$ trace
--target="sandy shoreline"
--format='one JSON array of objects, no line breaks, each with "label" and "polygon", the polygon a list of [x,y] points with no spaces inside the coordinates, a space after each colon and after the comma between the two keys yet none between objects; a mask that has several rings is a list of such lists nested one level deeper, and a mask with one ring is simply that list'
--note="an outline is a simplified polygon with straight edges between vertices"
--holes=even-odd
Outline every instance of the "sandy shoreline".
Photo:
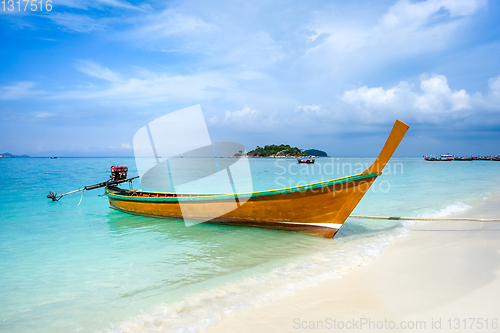
[{"label": "sandy shoreline", "polygon": [[[383,253],[367,266],[354,270],[343,278],[325,281],[319,285],[302,289],[296,293],[280,297],[263,306],[235,313],[222,319],[219,324],[209,327],[208,332],[294,332],[301,331],[330,332],[334,331],[347,332],[357,331],[402,332],[412,331],[425,332],[500,332],[500,223],[455,221],[451,222],[436,221],[432,222],[418,222],[411,226],[410,236],[392,243]],[[456,217],[500,218],[500,196],[496,195],[463,212],[452,215]]]}]

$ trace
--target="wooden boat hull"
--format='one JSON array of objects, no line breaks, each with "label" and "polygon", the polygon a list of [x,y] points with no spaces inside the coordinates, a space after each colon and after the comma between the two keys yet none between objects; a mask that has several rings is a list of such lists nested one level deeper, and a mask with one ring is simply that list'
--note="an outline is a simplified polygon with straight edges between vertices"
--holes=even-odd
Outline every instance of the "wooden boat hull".
[{"label": "wooden boat hull", "polygon": [[[162,196],[158,193],[148,192],[143,192],[149,196],[136,196],[122,195],[110,189],[106,192],[112,207],[125,212],[140,215],[154,217],[182,218],[190,220],[202,219],[207,216],[217,216],[219,212],[231,211],[207,222],[211,223],[243,226],[247,226],[303,232],[326,237],[333,237],[334,235],[379,174],[375,173],[367,175],[357,175],[321,183],[311,184],[307,187],[299,187],[273,191],[256,192],[243,204],[233,210],[229,210],[234,203],[234,195],[225,196],[217,195],[210,198],[186,196]],[[183,206],[181,211],[180,201]]]},{"label": "wooden boat hull", "polygon": [[[397,121],[380,155],[370,168],[360,174],[342,178],[301,186],[276,190],[238,194],[202,194],[198,195],[120,190],[116,189],[107,189],[106,191],[111,207],[127,213],[145,216],[165,218],[175,218],[194,221],[201,220],[208,223],[255,227],[300,232],[329,238],[333,237],[381,172],[383,168],[390,158],[408,129],[408,125]],[[235,197],[248,199],[242,204],[237,200],[235,208]],[[206,222],[206,217],[216,216]]]}]

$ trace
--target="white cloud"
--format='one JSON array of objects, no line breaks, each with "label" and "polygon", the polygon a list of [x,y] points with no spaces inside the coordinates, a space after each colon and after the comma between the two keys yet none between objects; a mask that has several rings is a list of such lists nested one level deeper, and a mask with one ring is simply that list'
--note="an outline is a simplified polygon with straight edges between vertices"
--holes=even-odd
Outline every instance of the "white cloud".
[{"label": "white cloud", "polygon": [[228,123],[244,124],[248,124],[248,122],[251,122],[259,118],[260,113],[255,109],[254,109],[247,105],[246,105],[240,110],[235,111],[231,111],[227,110],[225,113],[224,121]]},{"label": "white cloud", "polygon": [[[124,26],[134,27],[113,35],[109,38],[122,38],[164,52],[157,54],[159,66],[151,70],[121,71],[90,61],[80,61],[76,68],[90,77],[105,81],[92,81],[92,86],[82,87],[75,86],[72,90],[50,95],[55,99],[91,99],[127,103],[134,101],[147,106],[159,102],[201,102],[212,100],[219,103],[210,115],[211,123],[221,125],[261,118],[270,123],[274,118],[256,110],[272,110],[280,115],[280,119],[324,119],[346,121],[351,117],[358,117],[364,122],[383,122],[397,114],[405,112],[422,121],[441,119],[446,114],[458,116],[465,114],[481,102],[493,106],[497,81],[491,81],[490,92],[484,96],[469,95],[465,90],[452,90],[444,76],[436,75],[424,78],[414,86],[404,81],[388,89],[377,77],[377,86],[365,87],[344,91],[347,84],[366,78],[365,69],[376,70],[393,61],[401,61],[407,57],[446,49],[458,36],[467,21],[465,17],[475,14],[484,6],[484,0],[431,0],[414,2],[402,0],[391,6],[378,5],[381,10],[362,15],[355,12],[339,15],[333,5],[317,4],[318,8],[304,4],[298,9],[292,6],[289,11],[273,12],[274,6],[264,1],[250,5],[225,6],[208,4],[195,0],[189,0],[168,5],[167,9],[125,17]],[[87,21],[83,15],[60,14],[53,19],[73,30],[84,32],[106,29],[109,22],[100,19]],[[66,4],[90,8],[90,2],[66,0]],[[99,1],[96,6],[128,4],[111,0]],[[216,113],[216,109],[229,111]],[[387,72],[394,74],[388,66]]]},{"label": "white cloud", "polygon": [[488,80],[489,94],[491,96],[494,98],[500,98],[500,75],[494,78],[491,78]]},{"label": "white cloud", "polygon": [[[324,91],[325,82],[343,85],[353,76],[343,75],[343,84],[338,79],[338,73],[352,73],[368,67],[377,68],[380,63],[402,58],[408,54],[423,53],[430,49],[446,47],[447,32],[456,33],[459,21],[447,20],[431,26],[427,25],[442,9],[455,17],[474,14],[481,7],[482,1],[466,0],[449,1],[441,0],[431,0],[415,3],[403,0],[374,16],[372,22],[356,20],[346,26],[342,20],[332,19],[337,17],[334,10],[323,4],[316,10],[307,5],[287,12],[272,12],[273,6],[267,3],[256,3],[252,5],[230,6],[210,5],[193,0],[173,4],[155,14],[150,13],[129,17],[127,23],[135,27],[118,34],[123,38],[155,49],[171,51],[175,62],[166,64],[169,72],[130,76],[120,75],[115,71],[92,62],[82,62],[77,68],[86,74],[112,83],[110,87],[66,92],[59,97],[72,98],[120,98],[128,99],[149,98],[153,101],[184,98],[190,96],[204,100],[221,96],[223,91],[230,92],[224,100],[240,99],[231,106],[250,104],[255,105],[254,99],[267,100],[279,94],[280,98],[299,101],[317,90],[320,85]],[[106,24],[101,21],[79,23],[78,17],[73,21],[69,15],[66,19],[68,28],[79,31],[106,28]],[[190,72],[186,74],[186,64],[179,59],[182,53],[197,60],[188,60]],[[391,26],[385,23],[390,15],[396,18],[401,26]],[[317,96],[322,103],[334,103],[331,97]],[[310,109],[307,105],[300,111],[308,113],[326,111]],[[312,47],[307,55],[303,56],[306,47]],[[317,99],[306,98],[314,104]],[[284,24],[270,24],[278,20]],[[440,38],[429,38],[435,33]],[[298,94],[290,94],[294,89]],[[89,3],[81,1],[80,5]]]},{"label": "white cloud", "polygon": [[[475,13],[478,9],[486,4],[486,0],[430,0],[418,2],[411,2],[407,0],[401,0],[388,9],[388,13],[381,18],[379,28],[387,30],[397,29],[412,30],[423,28],[434,19],[439,19],[440,11],[446,11],[450,17],[455,17],[471,15]],[[441,13],[442,16],[446,14]]]},{"label": "white cloud", "polygon": [[265,133],[271,131],[276,131],[286,126],[293,117],[291,119],[289,114],[282,114],[283,117],[276,118],[279,113],[277,111],[271,112],[266,112],[258,110],[248,105],[245,104],[243,108],[234,111],[226,110],[224,114],[224,118],[218,127],[224,127],[229,128],[237,132],[242,131],[260,133]]},{"label": "white cloud", "polygon": [[104,31],[107,26],[102,20],[98,21],[86,15],[82,15],[70,13],[51,13],[47,17],[57,24],[67,29],[74,31],[83,33],[87,33],[95,31]]},{"label": "white cloud", "polygon": [[478,93],[474,94],[471,98],[473,104],[477,107],[484,110],[491,111],[495,112],[500,111],[500,75],[493,78],[488,79],[488,90],[485,95]]},{"label": "white cloud", "polygon": [[121,148],[128,149],[132,149],[131,145],[128,143],[122,143],[121,146]]},{"label": "white cloud", "polygon": [[9,86],[0,87],[0,100],[13,100],[31,97],[41,95],[45,93],[43,90],[35,90],[31,89],[37,84],[35,82],[29,81],[20,81],[13,85]]},{"label": "white cloud", "polygon": [[171,9],[167,9],[157,14],[150,15],[143,17],[138,23],[137,21],[138,27],[132,32],[127,32],[127,35],[140,39],[156,40],[177,35],[189,35],[195,33],[206,33],[216,29],[216,26],[212,24],[208,24],[198,17],[183,14]]},{"label": "white cloud", "polygon": [[420,85],[422,92],[424,93],[416,97],[415,106],[418,109],[424,112],[448,112],[461,110],[470,108],[470,96],[463,89],[458,91],[453,92],[448,85],[446,76],[440,75],[433,75],[431,78],[422,80]]},{"label": "white cloud", "polygon": [[295,114],[314,115],[321,115],[326,114],[329,112],[326,110],[318,105],[305,105],[301,106],[297,106],[295,109]]},{"label": "white cloud", "polygon": [[381,87],[369,88],[365,86],[356,89],[345,91],[342,97],[342,101],[361,110],[366,110],[368,114],[369,111],[374,109],[381,110],[391,109],[392,110],[396,109],[407,103],[408,100],[413,100],[416,98],[416,94],[412,90],[413,86],[402,80],[397,86],[387,89],[387,90]]},{"label": "white cloud", "polygon": [[47,118],[55,116],[56,115],[52,113],[42,112],[38,112],[40,113],[36,113],[33,115],[37,118],[44,119],[42,118]]},{"label": "white cloud", "polygon": [[[255,4],[255,8],[251,8],[252,14],[245,10],[244,6],[230,6],[213,4],[208,6],[197,1],[188,1],[175,4],[160,12],[139,17],[133,20],[133,28],[120,34],[122,39],[130,41],[135,44],[158,51],[168,53],[182,53],[190,55],[195,55],[199,62],[197,66],[205,68],[212,67],[235,69],[248,72],[258,71],[262,68],[274,64],[286,55],[282,47],[272,36],[272,31],[267,31],[272,25],[263,26],[259,15],[254,15],[264,8],[264,4]],[[283,20],[289,20],[283,16]],[[293,22],[302,25],[303,23]]]},{"label": "white cloud", "polygon": [[385,122],[399,115],[403,115],[421,122],[432,122],[441,121],[447,119],[464,117],[469,113],[472,107],[471,96],[464,90],[454,91],[449,87],[446,76],[435,74],[421,80],[420,84],[421,92],[414,91],[414,86],[402,80],[397,86],[387,89],[380,87],[369,88],[365,86],[356,89],[345,91],[342,96],[342,100],[345,104],[345,106],[353,110],[366,122]]},{"label": "white cloud", "polygon": [[80,65],[76,67],[82,72],[90,76],[94,77],[111,82],[123,82],[119,75],[113,72],[109,69],[98,64],[90,61],[79,61]]},{"label": "white cloud", "polygon": [[215,71],[203,72],[189,75],[170,75],[166,73],[153,73],[146,70],[137,70],[135,76],[130,76],[126,77],[115,72],[106,67],[87,61],[82,61],[78,69],[89,76],[108,81],[112,85],[98,89],[95,86],[88,89],[69,91],[59,94],[53,94],[50,98],[57,99],[113,99],[122,101],[139,100],[148,104],[163,101],[179,101],[186,100],[191,102],[195,100],[203,100],[212,99],[230,91],[234,88],[235,83],[230,79],[231,75],[227,73]]},{"label": "white cloud", "polygon": [[445,50],[455,43],[461,38],[462,31],[468,22],[465,18],[476,13],[487,2],[483,0],[432,0],[413,2],[406,0],[400,0],[379,17],[377,24],[370,24],[370,19],[356,22],[357,18],[348,17],[344,19],[335,17],[334,13],[327,11],[321,13],[310,25],[311,37],[328,35],[322,43],[312,46],[307,50],[305,58],[311,66],[327,68],[332,73],[346,77],[350,74],[362,72],[412,56]]}]

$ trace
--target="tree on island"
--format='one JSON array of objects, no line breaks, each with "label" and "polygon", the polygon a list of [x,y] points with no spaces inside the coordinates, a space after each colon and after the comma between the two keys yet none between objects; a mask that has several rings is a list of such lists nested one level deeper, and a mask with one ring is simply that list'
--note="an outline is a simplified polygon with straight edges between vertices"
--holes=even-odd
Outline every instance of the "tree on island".
[{"label": "tree on island", "polygon": [[248,152],[247,156],[253,156],[268,157],[272,155],[289,156],[294,156],[296,155],[301,156],[308,155],[303,151],[296,147],[292,147],[289,145],[280,144],[282,145],[267,145],[263,147],[257,146],[257,148]]},{"label": "tree on island", "polygon": [[326,157],[328,156],[326,152],[320,150],[314,149],[309,149],[304,151],[307,155],[314,156],[322,157]]}]

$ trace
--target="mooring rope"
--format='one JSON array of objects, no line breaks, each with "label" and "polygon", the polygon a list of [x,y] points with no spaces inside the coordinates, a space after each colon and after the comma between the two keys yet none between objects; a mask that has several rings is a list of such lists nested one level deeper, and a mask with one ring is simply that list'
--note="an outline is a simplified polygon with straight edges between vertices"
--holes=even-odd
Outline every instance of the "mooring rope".
[{"label": "mooring rope", "polygon": [[83,197],[83,196],[85,189],[81,189],[83,190],[80,192],[82,192],[80,201],[79,202],[77,206],[79,206],[82,201]]},{"label": "mooring rope", "polygon": [[352,218],[369,219],[394,220],[403,220],[426,221],[466,221],[489,222],[500,222],[500,219],[491,219],[469,218],[435,218],[413,217],[401,217],[379,216],[371,216],[353,215],[348,216]]}]

